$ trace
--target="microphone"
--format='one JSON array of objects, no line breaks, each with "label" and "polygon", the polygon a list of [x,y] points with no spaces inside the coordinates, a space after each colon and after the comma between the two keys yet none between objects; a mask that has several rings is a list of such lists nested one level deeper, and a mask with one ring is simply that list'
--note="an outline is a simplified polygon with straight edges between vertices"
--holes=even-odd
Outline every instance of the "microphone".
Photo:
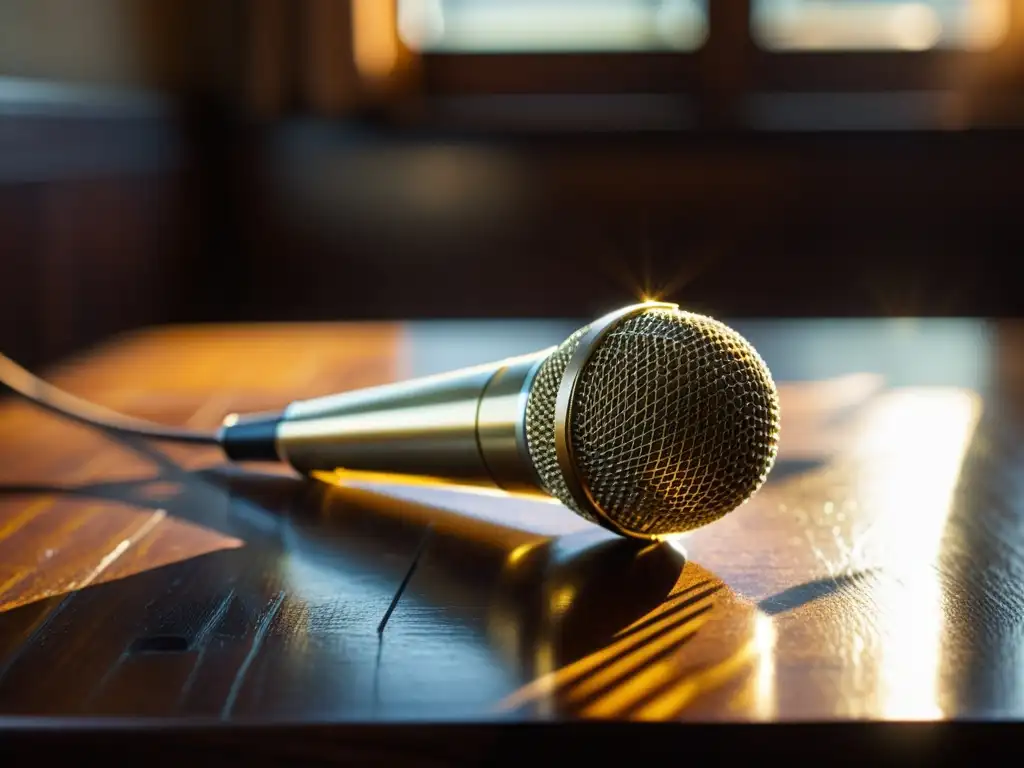
[{"label": "microphone", "polygon": [[216,439],[233,461],[284,461],[303,474],[344,470],[412,475],[553,497],[584,518],[626,537],[658,541],[713,522],[747,501],[764,483],[777,455],[780,423],[779,397],[769,369],[752,345],[734,330],[713,318],[680,310],[677,304],[647,302],[618,309],[577,330],[562,344],[527,355],[434,376],[294,402],[278,413],[232,414],[224,420]]}]

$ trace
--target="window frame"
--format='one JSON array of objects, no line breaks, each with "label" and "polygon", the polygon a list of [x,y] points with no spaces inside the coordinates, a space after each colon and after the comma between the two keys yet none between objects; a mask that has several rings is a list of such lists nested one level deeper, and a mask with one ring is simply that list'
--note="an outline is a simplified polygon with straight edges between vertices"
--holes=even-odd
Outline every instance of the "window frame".
[{"label": "window frame", "polygon": [[[498,52],[490,53],[426,52],[418,54],[426,94],[540,93],[581,92],[641,93],[648,92],[695,93],[721,86],[724,81],[748,91],[800,90],[926,90],[949,88],[952,74],[1004,55],[1011,42],[1008,36],[995,47],[982,51],[955,49],[930,49],[925,51],[809,50],[775,51],[758,46],[752,26],[752,0],[729,0],[728,12],[721,1],[708,4],[708,34],[703,45],[694,51],[536,52]],[[1010,2],[1010,23],[1012,28],[1024,14],[1020,3]]]}]

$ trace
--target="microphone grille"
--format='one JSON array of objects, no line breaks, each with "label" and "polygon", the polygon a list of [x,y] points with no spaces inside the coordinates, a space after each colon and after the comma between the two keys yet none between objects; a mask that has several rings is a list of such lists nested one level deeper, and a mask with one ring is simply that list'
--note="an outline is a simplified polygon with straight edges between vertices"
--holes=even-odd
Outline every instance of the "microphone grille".
[{"label": "microphone grille", "polygon": [[527,446],[535,469],[544,487],[549,493],[578,514],[592,522],[599,522],[588,510],[579,508],[573,500],[558,463],[555,439],[556,404],[559,387],[567,367],[582,338],[589,329],[589,325],[577,330],[564,342],[555,349],[538,370],[528,396],[526,414],[526,428]]},{"label": "microphone grille", "polygon": [[[601,338],[578,374],[569,421],[569,434],[577,476],[603,514],[621,529],[638,536],[662,536],[686,531],[714,521],[745,502],[764,483],[777,455],[780,413],[777,392],[769,370],[754,348],[734,330],[715,319],[670,308],[654,308],[623,318]],[[539,370],[527,400],[527,444],[534,466],[546,490],[581,515],[597,523],[592,513],[574,501],[558,462],[555,445],[556,399],[564,373],[587,328],[579,330],[551,354]]]}]

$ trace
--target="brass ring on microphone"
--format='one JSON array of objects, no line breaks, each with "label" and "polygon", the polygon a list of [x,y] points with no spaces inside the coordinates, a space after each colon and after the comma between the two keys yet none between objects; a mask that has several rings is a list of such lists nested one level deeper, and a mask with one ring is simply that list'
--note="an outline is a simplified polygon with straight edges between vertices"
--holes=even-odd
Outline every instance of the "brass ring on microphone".
[{"label": "brass ring on microphone", "polygon": [[588,513],[602,526],[618,534],[629,537],[650,540],[658,537],[647,536],[626,530],[610,519],[593,497],[579,473],[573,457],[571,426],[576,389],[582,371],[604,336],[624,319],[651,309],[679,309],[678,304],[652,301],[624,307],[605,315],[592,323],[581,338],[568,363],[561,379],[556,397],[555,414],[555,449],[557,461],[570,495],[580,509]]}]

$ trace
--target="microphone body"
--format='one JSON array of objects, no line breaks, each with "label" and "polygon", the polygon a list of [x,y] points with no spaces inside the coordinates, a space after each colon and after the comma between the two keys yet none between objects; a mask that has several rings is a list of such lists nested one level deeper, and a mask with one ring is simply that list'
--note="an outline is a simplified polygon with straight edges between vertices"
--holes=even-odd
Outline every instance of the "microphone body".
[{"label": "microphone body", "polygon": [[777,391],[763,359],[738,333],[712,318],[681,311],[675,304],[649,302],[622,307],[577,330],[559,345],[530,354],[449,373],[291,403],[279,413],[228,416],[217,437],[227,457],[236,461],[259,460],[284,461],[303,474],[344,470],[408,475],[554,497],[585,519],[625,536],[659,540],[711,522],[745,502],[763,484],[777,453],[779,415]]},{"label": "microphone body", "polygon": [[221,430],[221,442],[228,457],[234,460],[281,460],[304,474],[340,469],[421,476],[464,484],[493,486],[506,491],[545,493],[532,466],[525,433],[526,405],[533,377],[553,348],[444,374],[293,402],[279,414],[229,415]]}]

